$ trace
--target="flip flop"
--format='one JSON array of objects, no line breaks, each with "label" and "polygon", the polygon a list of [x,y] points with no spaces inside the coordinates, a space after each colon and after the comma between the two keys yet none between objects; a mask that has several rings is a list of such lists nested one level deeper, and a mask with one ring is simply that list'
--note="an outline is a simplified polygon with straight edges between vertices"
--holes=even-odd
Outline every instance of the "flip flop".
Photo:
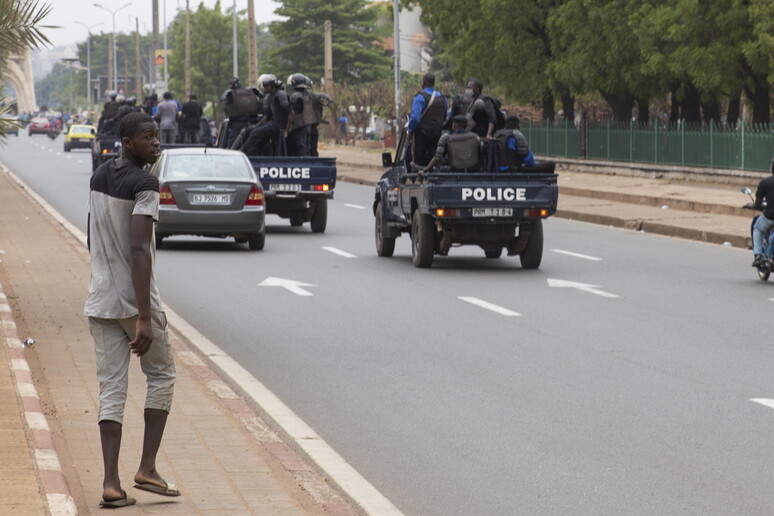
[{"label": "flip flop", "polygon": [[174,483],[167,483],[163,486],[148,482],[139,482],[134,484],[134,488],[145,491],[164,496],[175,497],[182,495]]},{"label": "flip flop", "polygon": [[125,491],[123,491],[124,497],[119,499],[113,500],[106,500],[103,498],[98,505],[102,508],[119,508],[129,506],[136,504],[136,500],[128,495]]}]

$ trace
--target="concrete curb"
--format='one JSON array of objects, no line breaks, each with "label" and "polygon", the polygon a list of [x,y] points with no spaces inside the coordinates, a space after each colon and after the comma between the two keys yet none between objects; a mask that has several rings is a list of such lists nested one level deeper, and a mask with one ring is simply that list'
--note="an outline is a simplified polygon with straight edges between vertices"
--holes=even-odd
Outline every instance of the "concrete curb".
[{"label": "concrete curb", "polygon": [[45,502],[50,514],[60,516],[78,516],[78,511],[63,473],[61,465],[43,409],[41,401],[33,382],[30,367],[26,358],[24,346],[19,337],[17,327],[6,296],[0,284],[0,328],[6,348],[10,368],[17,393],[23,408],[23,414],[27,429],[27,439],[33,456]]}]

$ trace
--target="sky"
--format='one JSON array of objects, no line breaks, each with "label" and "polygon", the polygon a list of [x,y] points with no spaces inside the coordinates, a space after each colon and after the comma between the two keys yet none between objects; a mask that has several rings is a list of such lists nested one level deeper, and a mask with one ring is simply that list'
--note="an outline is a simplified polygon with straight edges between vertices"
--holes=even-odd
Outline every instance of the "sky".
[{"label": "sky", "polygon": [[[41,3],[47,3],[52,7],[51,12],[44,20],[42,25],[55,25],[61,28],[43,29],[54,47],[85,41],[88,35],[87,28],[74,22],[79,22],[87,26],[99,25],[92,27],[91,34],[107,33],[113,30],[113,16],[106,10],[94,6],[95,1],[109,10],[115,10],[129,3],[128,7],[123,8],[115,14],[116,33],[135,32],[135,18],[139,19],[140,34],[149,34],[152,30],[152,0],[42,0]],[[185,9],[186,0],[159,0],[159,19],[160,32],[163,32],[164,18],[164,4],[166,4],[166,20],[168,24],[172,22],[178,9]],[[273,13],[278,5],[273,0],[254,0],[256,21],[258,24],[278,19]],[[247,11],[247,0],[221,0],[221,8],[224,12],[235,3],[238,11]],[[201,3],[210,8],[215,5],[216,0],[190,0],[190,7],[193,12]]]}]

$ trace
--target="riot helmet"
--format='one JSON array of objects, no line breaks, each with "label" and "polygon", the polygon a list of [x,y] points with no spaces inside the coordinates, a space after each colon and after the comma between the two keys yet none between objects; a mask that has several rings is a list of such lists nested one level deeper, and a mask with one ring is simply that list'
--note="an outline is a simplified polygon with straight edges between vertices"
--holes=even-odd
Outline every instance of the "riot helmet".
[{"label": "riot helmet", "polygon": [[288,82],[292,85],[294,89],[307,89],[306,78],[307,77],[300,73],[295,73],[289,77]]},{"label": "riot helmet", "polygon": [[239,77],[234,76],[230,81],[229,84],[231,89],[239,89],[242,87],[240,81]]}]

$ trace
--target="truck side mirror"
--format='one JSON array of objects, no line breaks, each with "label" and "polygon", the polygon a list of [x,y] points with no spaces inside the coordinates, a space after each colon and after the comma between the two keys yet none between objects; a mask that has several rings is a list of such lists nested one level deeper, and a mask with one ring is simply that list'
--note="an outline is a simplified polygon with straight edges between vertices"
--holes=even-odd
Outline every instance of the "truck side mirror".
[{"label": "truck side mirror", "polygon": [[382,153],[382,165],[385,167],[391,167],[394,165],[391,153],[389,152],[384,152],[386,153]]}]

